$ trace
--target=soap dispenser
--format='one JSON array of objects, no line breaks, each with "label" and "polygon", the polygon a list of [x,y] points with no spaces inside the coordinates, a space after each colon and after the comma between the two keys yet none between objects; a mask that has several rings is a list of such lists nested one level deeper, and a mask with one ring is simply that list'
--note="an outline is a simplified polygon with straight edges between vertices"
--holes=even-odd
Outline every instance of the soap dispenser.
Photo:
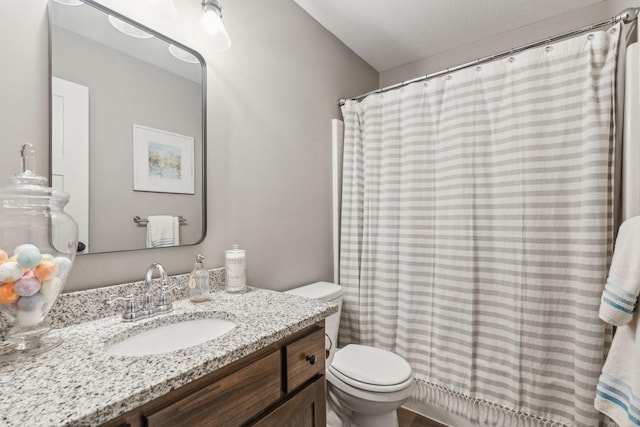
[{"label": "soap dispenser", "polygon": [[189,297],[190,301],[195,303],[209,301],[209,273],[203,266],[204,257],[199,254],[196,257],[196,262],[193,270],[190,276],[189,283]]}]

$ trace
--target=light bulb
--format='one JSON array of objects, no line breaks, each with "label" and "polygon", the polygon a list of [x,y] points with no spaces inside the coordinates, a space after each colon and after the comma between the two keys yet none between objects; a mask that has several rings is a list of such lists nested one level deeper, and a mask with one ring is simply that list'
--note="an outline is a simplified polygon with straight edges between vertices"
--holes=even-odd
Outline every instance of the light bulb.
[{"label": "light bulb", "polygon": [[221,19],[219,10],[209,5],[205,5],[203,8],[203,13],[200,24],[208,40],[203,40],[206,44],[216,50],[224,51],[230,48],[231,44],[231,40]]}]

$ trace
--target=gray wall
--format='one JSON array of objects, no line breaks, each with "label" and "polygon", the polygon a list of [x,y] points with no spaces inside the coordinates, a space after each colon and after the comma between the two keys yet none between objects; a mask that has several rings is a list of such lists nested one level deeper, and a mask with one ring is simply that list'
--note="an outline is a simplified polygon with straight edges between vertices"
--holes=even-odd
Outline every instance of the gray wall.
[{"label": "gray wall", "polygon": [[[208,64],[208,233],[204,242],[197,246],[78,256],[65,290],[70,291],[141,279],[148,265],[154,261],[162,262],[171,274],[189,271],[196,253],[202,253],[210,267],[223,265],[224,250],[236,243],[247,250],[249,281],[254,285],[279,290],[318,280],[330,280],[332,276],[331,241],[331,119],[341,117],[335,100],[346,95],[372,90],[378,85],[378,74],[290,0],[223,0],[224,20],[234,44],[228,52],[217,53],[193,41],[192,32],[200,11],[200,2],[191,0],[173,0],[181,16],[177,22],[152,21],[144,3],[125,0],[103,0],[104,4],[201,52]],[[0,144],[4,153],[0,158],[0,186],[8,183],[7,175],[18,169],[18,145],[28,140],[38,148],[40,173],[48,174],[49,110],[47,1],[43,0],[1,0],[0,5],[0,36],[3,41],[0,71]]]},{"label": "gray wall", "polygon": [[627,8],[632,7],[640,7],[640,0],[608,0],[603,2],[505,33],[436,55],[381,72],[379,82],[380,87],[390,86],[396,83],[439,71],[481,58],[544,39],[598,22],[606,20],[617,15]]},{"label": "gray wall", "polygon": [[189,221],[180,227],[180,242],[193,244],[199,241],[202,235],[202,168],[199,160],[195,161],[195,194],[173,194],[133,191],[133,140],[132,125],[136,124],[194,137],[195,153],[201,153],[202,136],[202,85],[60,28],[54,27],[52,51],[52,74],[57,77],[89,87],[90,159],[90,198],[89,211],[90,233],[90,252],[104,252],[116,249],[138,249],[146,247],[146,227],[136,225],[131,219],[136,215],[145,218],[151,215],[181,215]]}]

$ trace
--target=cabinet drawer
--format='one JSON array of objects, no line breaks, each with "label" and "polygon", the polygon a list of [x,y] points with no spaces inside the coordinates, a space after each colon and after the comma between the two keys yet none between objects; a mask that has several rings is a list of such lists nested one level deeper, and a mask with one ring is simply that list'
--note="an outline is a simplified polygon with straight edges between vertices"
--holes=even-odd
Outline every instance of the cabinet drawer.
[{"label": "cabinet drawer", "polygon": [[238,426],[248,419],[257,415],[281,397],[280,371],[281,363],[279,352],[275,351],[253,363],[168,406],[144,417],[148,427],[174,427],[180,425],[193,427],[198,426]]},{"label": "cabinet drawer", "polygon": [[283,373],[283,390],[287,393],[294,390],[318,374],[324,374],[325,362],[325,348],[324,329],[322,328],[293,342],[283,346],[283,355],[286,369]]}]

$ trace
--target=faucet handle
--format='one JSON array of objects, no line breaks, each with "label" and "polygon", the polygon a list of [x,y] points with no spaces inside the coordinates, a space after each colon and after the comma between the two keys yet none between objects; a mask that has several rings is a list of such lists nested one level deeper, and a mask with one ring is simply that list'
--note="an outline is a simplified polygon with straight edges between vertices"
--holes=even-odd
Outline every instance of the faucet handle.
[{"label": "faucet handle", "polygon": [[161,295],[164,295],[177,289],[177,290],[181,290],[185,287],[184,286],[183,284],[178,284],[173,286],[169,286],[168,283],[164,285],[163,285],[161,289]]},{"label": "faucet handle", "polygon": [[172,303],[170,299],[169,293],[175,290],[180,290],[184,288],[184,286],[180,284],[172,286],[167,285],[163,285],[160,291],[160,297],[158,305],[156,308],[156,312],[169,312],[172,308]]},{"label": "faucet handle", "polygon": [[108,304],[112,304],[118,301],[126,301],[125,309],[122,315],[123,320],[128,321],[134,320],[136,318],[137,306],[136,308],[135,298],[133,294],[128,295],[123,297],[124,296],[111,295],[106,302]]}]

